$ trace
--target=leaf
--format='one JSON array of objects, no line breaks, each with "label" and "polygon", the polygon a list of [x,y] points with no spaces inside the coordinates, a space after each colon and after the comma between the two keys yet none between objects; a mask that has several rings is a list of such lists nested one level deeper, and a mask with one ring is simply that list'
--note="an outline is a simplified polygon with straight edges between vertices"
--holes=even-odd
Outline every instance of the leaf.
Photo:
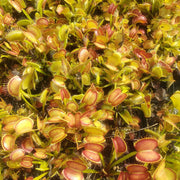
[{"label": "leaf", "polygon": [[65,2],[71,6],[76,3],[75,0],[64,0]]},{"label": "leaf", "polygon": [[124,110],[121,114],[120,112],[120,115],[127,124],[131,123],[133,120],[133,119],[128,110]]},{"label": "leaf", "polygon": [[101,159],[100,158],[99,153],[91,150],[83,150],[82,152],[82,156],[84,156],[84,157],[92,162],[97,163],[95,164],[100,164],[101,163]]},{"label": "leaf", "polygon": [[37,3],[37,10],[40,14],[42,17],[42,9],[43,11],[42,7],[44,0],[38,0]]},{"label": "leaf", "polygon": [[153,67],[152,71],[152,75],[158,78],[164,77],[163,76],[163,71],[161,67],[157,66]]},{"label": "leaf", "polygon": [[161,158],[162,158],[160,154],[152,150],[142,150],[144,151],[137,152],[136,156],[136,160],[144,163],[155,163],[161,160]]},{"label": "leaf", "polygon": [[15,127],[15,130],[17,134],[22,134],[32,131],[34,123],[34,122],[31,118],[27,117],[23,117],[25,118],[20,119],[17,123]]},{"label": "leaf", "polygon": [[158,145],[158,141],[156,139],[152,138],[145,138],[141,139],[135,142],[134,145],[134,146],[137,151],[148,150],[154,150]]},{"label": "leaf", "polygon": [[40,166],[39,168],[36,168],[37,170],[42,171],[48,171],[49,169],[49,167],[47,166],[49,166],[47,162],[45,161],[41,161],[39,162]]},{"label": "leaf", "polygon": [[100,172],[93,169],[87,169],[82,172],[88,174],[94,173],[98,173]]},{"label": "leaf", "polygon": [[165,167],[165,160],[162,160],[161,162],[156,169],[153,175],[153,179],[160,180],[175,180],[177,179],[176,174],[172,169],[168,168]]},{"label": "leaf", "polygon": [[175,108],[180,112],[180,102],[179,104],[180,100],[180,91],[176,91],[170,98],[172,101]]},{"label": "leaf", "polygon": [[74,180],[72,179],[77,180],[83,180],[84,179],[83,175],[81,171],[77,171],[68,167],[66,168],[62,171],[63,176],[68,180],[72,180],[70,179]]},{"label": "leaf", "polygon": [[19,20],[17,23],[18,26],[26,26],[32,24],[32,21],[31,21],[27,19],[21,19],[23,20]]},{"label": "leaf", "polygon": [[87,143],[84,145],[85,149],[91,150],[97,152],[101,152],[104,148],[105,147],[101,144],[95,143]]},{"label": "leaf", "polygon": [[120,104],[126,99],[128,95],[126,93],[122,93],[122,92],[120,88],[115,88],[115,89],[111,91],[108,95],[107,99],[108,103],[109,103],[113,106],[116,106]]},{"label": "leaf", "polygon": [[7,87],[9,94],[12,96],[19,98],[20,92],[20,88],[22,79],[18,76],[15,76],[9,80]]},{"label": "leaf", "polygon": [[10,151],[14,149],[15,145],[15,137],[9,134],[5,134],[1,139],[1,144],[2,148],[6,151]]},{"label": "leaf", "polygon": [[130,153],[117,160],[109,166],[111,167],[109,168],[112,168],[117,165],[121,163],[127,159],[128,159],[133,156],[137,154],[137,153],[138,152],[134,151]]},{"label": "leaf", "polygon": [[83,162],[73,161],[67,161],[66,164],[69,168],[74,169],[79,171],[83,171],[87,169],[87,166],[82,163]]},{"label": "leaf", "polygon": [[125,142],[121,137],[117,136],[112,139],[115,151],[117,157],[121,155],[127,151],[127,146]]},{"label": "leaf", "polygon": [[32,179],[34,180],[40,180],[49,173],[47,172],[44,173],[35,178]]},{"label": "leaf", "polygon": [[22,41],[24,38],[25,37],[22,31],[20,30],[13,30],[15,31],[11,31],[4,37],[9,41]]},{"label": "leaf", "polygon": [[64,132],[66,131],[61,127],[57,127],[53,129],[49,132],[49,135],[52,139],[51,143],[56,143],[61,141],[68,135]]},{"label": "leaf", "polygon": [[15,149],[15,150],[11,152],[10,157],[11,160],[15,161],[22,158],[23,156],[24,158],[25,152],[23,149],[17,148],[19,149]]},{"label": "leaf", "polygon": [[63,25],[59,28],[59,30],[58,34],[60,41],[65,41],[67,39],[69,31],[69,26],[65,24]]}]

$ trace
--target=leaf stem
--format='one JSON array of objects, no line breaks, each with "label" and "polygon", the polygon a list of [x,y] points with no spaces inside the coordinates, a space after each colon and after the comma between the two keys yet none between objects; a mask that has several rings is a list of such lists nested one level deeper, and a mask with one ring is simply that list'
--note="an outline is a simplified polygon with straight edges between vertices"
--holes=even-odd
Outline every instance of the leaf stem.
[{"label": "leaf stem", "polygon": [[110,165],[110,170],[112,168],[118,164],[119,164],[126,160],[127,159],[128,159],[133,156],[136,155],[137,152],[135,151],[132,152],[119,159]]}]

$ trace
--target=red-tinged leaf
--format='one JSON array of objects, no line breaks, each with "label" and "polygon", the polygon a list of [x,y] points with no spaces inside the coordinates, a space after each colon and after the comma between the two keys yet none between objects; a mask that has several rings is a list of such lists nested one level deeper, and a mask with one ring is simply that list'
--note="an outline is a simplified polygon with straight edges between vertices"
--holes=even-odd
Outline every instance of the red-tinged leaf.
[{"label": "red-tinged leaf", "polygon": [[9,134],[5,134],[2,138],[1,140],[1,144],[2,148],[6,151],[10,151],[14,149],[15,145],[15,137]]},{"label": "red-tinged leaf", "polygon": [[126,93],[122,93],[120,88],[117,88],[115,89],[109,93],[107,101],[108,101],[108,104],[109,102],[112,106],[116,106],[120,104],[126,99],[128,95]]},{"label": "red-tinged leaf", "polygon": [[126,167],[127,170],[130,174],[134,172],[147,172],[148,169],[144,166],[139,164],[131,164]]},{"label": "red-tinged leaf", "polygon": [[136,79],[131,81],[132,90],[139,90],[141,86],[141,84],[140,80]]},{"label": "red-tinged leaf", "polygon": [[119,175],[117,180],[129,180],[129,176],[128,172],[125,172],[121,171],[121,173]]},{"label": "red-tinged leaf", "polygon": [[37,148],[35,149],[36,151],[33,155],[38,158],[43,159],[47,158],[46,150],[45,149]]},{"label": "red-tinged leaf", "polygon": [[22,134],[32,131],[34,123],[34,122],[31,118],[27,117],[25,118],[23,118],[18,121],[15,127],[15,130],[17,134]]},{"label": "red-tinged leaf", "polygon": [[61,145],[60,141],[59,143],[53,144],[50,145],[49,148],[51,152],[56,152],[54,151],[59,152],[60,152]]},{"label": "red-tinged leaf", "polygon": [[86,61],[88,58],[89,57],[89,53],[86,47],[84,47],[80,49],[78,54],[78,58],[81,63],[87,62]]},{"label": "red-tinged leaf", "polygon": [[6,124],[3,128],[3,131],[10,131],[14,130],[14,126],[15,126],[17,122],[15,120],[14,122],[10,122]]},{"label": "red-tinged leaf", "polygon": [[34,147],[33,143],[30,137],[25,138],[22,142],[21,145],[21,146],[24,151],[28,153],[31,153],[33,151]]},{"label": "red-tinged leaf", "polygon": [[24,150],[19,148],[20,149],[15,149],[15,150],[11,152],[10,157],[11,160],[15,161],[22,158],[23,156],[24,158],[25,152]]},{"label": "red-tinged leaf", "polygon": [[32,164],[33,158],[29,157],[23,157],[20,163],[22,167],[27,168],[32,168],[33,166],[33,162]]},{"label": "red-tinged leaf", "polygon": [[172,73],[173,71],[169,64],[168,64],[163,61],[159,61],[158,64],[163,68],[166,70],[168,70],[166,71]]},{"label": "red-tinged leaf", "polygon": [[68,102],[66,106],[67,109],[73,112],[76,112],[78,109],[78,104],[77,103],[72,101],[73,102]]},{"label": "red-tinged leaf", "polygon": [[68,116],[70,120],[68,123],[68,125],[70,128],[74,128],[76,124],[75,115],[71,113],[68,113]]},{"label": "red-tinged leaf", "polygon": [[86,143],[84,147],[85,147],[86,150],[91,150],[97,152],[101,152],[104,148],[105,147],[101,144],[93,143]]},{"label": "red-tinged leaf", "polygon": [[162,158],[160,154],[152,150],[145,150],[138,152],[136,155],[136,160],[144,163],[155,163],[161,160],[161,158]]},{"label": "red-tinged leaf", "polygon": [[108,12],[110,14],[114,14],[116,9],[117,9],[117,4],[116,7],[114,3],[112,3],[109,5]]},{"label": "red-tinged leaf", "polygon": [[4,24],[9,25],[13,24],[15,20],[16,19],[12,19],[14,18],[9,14],[11,13],[6,13],[4,16],[4,21],[3,19]]},{"label": "red-tinged leaf", "polygon": [[53,108],[49,110],[48,113],[50,117],[48,120],[50,122],[54,122],[55,123],[63,121],[69,122],[70,118],[69,120],[68,114],[67,116],[66,113],[62,110],[58,108]]},{"label": "red-tinged leaf", "polygon": [[106,48],[106,44],[108,40],[108,38],[107,37],[102,35],[98,35],[97,37],[96,35],[96,41],[94,42],[95,46],[96,46],[101,49],[105,49]]},{"label": "red-tinged leaf", "polygon": [[81,116],[81,113],[79,112],[78,111],[75,115],[75,126],[76,128],[80,128],[81,124],[80,120]]},{"label": "red-tinged leaf", "polygon": [[62,117],[60,116],[64,117],[64,113],[66,113],[64,111],[58,108],[53,108],[49,110],[48,113],[50,117],[57,116],[59,116]]},{"label": "red-tinged leaf", "polygon": [[120,137],[117,136],[112,139],[115,150],[117,156],[123,154],[121,153],[125,153],[127,150],[127,146],[124,140]]},{"label": "red-tinged leaf", "polygon": [[137,24],[138,23],[143,24],[147,24],[147,18],[143,15],[139,15],[141,16],[134,17],[132,21],[133,24]]},{"label": "red-tinged leaf", "polygon": [[54,77],[51,82],[51,87],[54,92],[58,93],[60,89],[65,87],[65,85],[64,81],[65,81],[64,77],[62,77],[57,75],[55,76]]},{"label": "red-tinged leaf", "polygon": [[98,25],[96,21],[92,19],[88,20],[87,21],[87,29],[90,30],[94,30],[98,28]]},{"label": "red-tinged leaf", "polygon": [[101,163],[101,160],[99,154],[97,152],[90,150],[85,150],[81,152],[83,153],[82,154],[84,157],[92,162],[99,164]]},{"label": "red-tinged leaf", "polygon": [[26,32],[24,31],[23,33],[26,38],[31,42],[37,44],[37,40],[38,41],[34,34],[30,32]]},{"label": "red-tinged leaf", "polygon": [[9,3],[20,13],[22,10],[21,4],[19,2],[15,0],[10,0]]},{"label": "red-tinged leaf", "polygon": [[140,58],[142,58],[145,59],[143,58],[147,59],[152,57],[152,54],[150,53],[148,53],[144,50],[138,49],[134,49],[134,51],[133,51],[136,56]]},{"label": "red-tinged leaf", "polygon": [[[12,115],[8,116],[7,115],[4,119],[3,117],[3,122],[2,120],[3,124],[8,124],[12,122],[17,122],[18,121],[20,117],[17,115]],[[5,104],[5,106],[6,106],[6,105]]]},{"label": "red-tinged leaf", "polygon": [[65,99],[69,99],[70,97],[70,95],[69,91],[65,88],[61,88],[60,91],[60,95],[63,102],[64,100]]},{"label": "red-tinged leaf", "polygon": [[176,57],[170,57],[168,56],[165,61],[169,66],[172,66],[175,62],[177,59]]},{"label": "red-tinged leaf", "polygon": [[49,135],[52,139],[51,143],[56,143],[62,141],[67,135],[65,132],[64,128],[60,127],[56,127],[58,128],[55,128],[49,131]]},{"label": "red-tinged leaf", "polygon": [[34,179],[33,176],[30,176],[25,179],[26,180],[33,180]]},{"label": "red-tinged leaf", "polygon": [[129,177],[130,180],[150,180],[150,176],[148,172],[141,173],[137,172],[137,173],[130,174]]},{"label": "red-tinged leaf", "polygon": [[77,171],[73,169],[69,168],[65,168],[62,172],[63,175],[66,180],[84,180],[83,173],[79,171]]},{"label": "red-tinged leaf", "polygon": [[43,26],[44,27],[48,26],[49,22],[47,18],[43,17],[39,18],[36,22],[36,24],[39,26]]},{"label": "red-tinged leaf", "polygon": [[94,85],[92,84],[91,86],[86,92],[82,100],[82,103],[84,103],[89,106],[95,105],[97,100],[98,94],[98,93]]},{"label": "red-tinged leaf", "polygon": [[156,139],[152,138],[143,138],[145,139],[141,139],[134,143],[134,146],[137,151],[148,150],[154,150],[158,145],[158,141]]},{"label": "red-tinged leaf", "polygon": [[139,9],[133,9],[131,13],[136,16],[141,16],[142,14]]},{"label": "red-tinged leaf", "polygon": [[93,124],[92,120],[91,119],[87,117],[84,117],[80,119],[81,126],[89,126]]},{"label": "red-tinged leaf", "polygon": [[20,88],[22,79],[18,76],[15,76],[9,80],[7,87],[8,91],[10,95],[18,98],[19,96]]},{"label": "red-tinged leaf", "polygon": [[79,162],[73,161],[67,161],[66,163],[68,167],[69,168],[80,171],[84,171],[87,167],[87,166]]}]

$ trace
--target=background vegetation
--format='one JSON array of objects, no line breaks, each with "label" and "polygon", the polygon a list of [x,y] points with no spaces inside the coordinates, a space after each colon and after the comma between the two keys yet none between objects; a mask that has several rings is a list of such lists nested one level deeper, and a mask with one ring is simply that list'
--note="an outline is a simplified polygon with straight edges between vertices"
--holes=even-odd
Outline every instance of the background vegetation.
[{"label": "background vegetation", "polygon": [[143,180],[147,179],[164,180],[175,180],[180,178],[180,138],[179,134],[180,114],[180,55],[180,0],[174,0],[58,0],[0,0],[0,130],[1,143],[0,150],[0,179],[15,180],[63,179],[72,180],[92,179],[111,180]]}]

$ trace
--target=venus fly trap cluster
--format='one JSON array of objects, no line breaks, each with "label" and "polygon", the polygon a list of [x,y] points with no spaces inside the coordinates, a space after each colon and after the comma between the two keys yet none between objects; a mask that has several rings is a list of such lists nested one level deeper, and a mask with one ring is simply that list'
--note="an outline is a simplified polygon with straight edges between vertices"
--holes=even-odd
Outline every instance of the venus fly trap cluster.
[{"label": "venus fly trap cluster", "polygon": [[49,0],[0,0],[0,68],[1,72],[0,81],[0,136],[1,140],[0,153],[0,179],[13,180],[56,180],[60,179],[73,180],[88,180],[92,179],[103,180],[146,180],[150,179],[159,180],[176,180],[180,178],[180,139],[179,134],[180,126],[180,82],[180,0],[174,0]]}]

